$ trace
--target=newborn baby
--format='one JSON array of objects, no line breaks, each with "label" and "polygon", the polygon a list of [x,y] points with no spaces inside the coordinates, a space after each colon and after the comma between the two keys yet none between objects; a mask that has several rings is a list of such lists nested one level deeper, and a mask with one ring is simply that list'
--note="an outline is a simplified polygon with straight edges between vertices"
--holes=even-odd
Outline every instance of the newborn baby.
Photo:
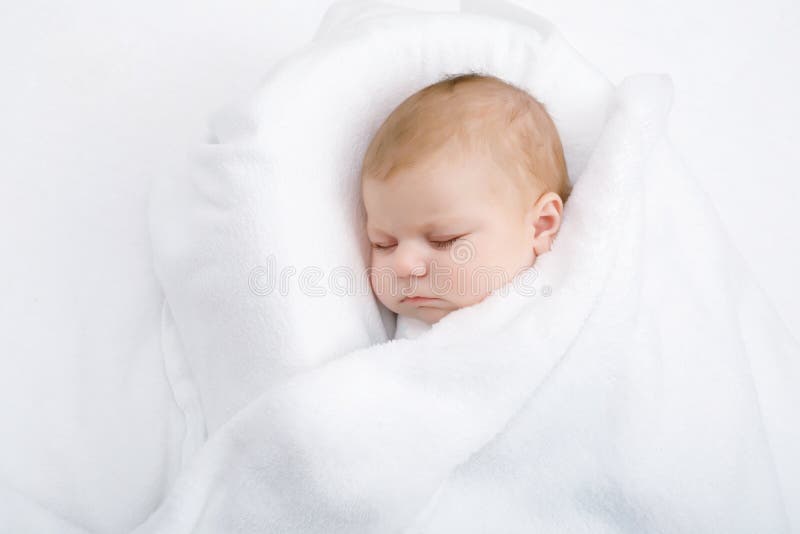
[{"label": "newborn baby", "polygon": [[560,138],[554,124],[542,105],[526,92],[491,76],[468,74],[446,79],[423,89],[403,101],[382,124],[367,149],[361,169],[362,195],[371,247],[369,281],[379,301],[398,316],[398,337],[405,337],[436,322],[454,310],[476,304],[533,265],[537,256],[550,250],[561,223],[563,207],[571,191]]}]

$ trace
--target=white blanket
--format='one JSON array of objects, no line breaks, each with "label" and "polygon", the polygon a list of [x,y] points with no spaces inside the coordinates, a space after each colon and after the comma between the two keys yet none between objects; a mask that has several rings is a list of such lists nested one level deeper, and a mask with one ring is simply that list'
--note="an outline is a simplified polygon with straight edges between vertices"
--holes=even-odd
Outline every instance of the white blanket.
[{"label": "white blanket", "polygon": [[[213,143],[201,148],[190,173],[164,180],[153,195],[152,225],[156,266],[165,291],[164,328],[167,368],[187,423],[183,472],[162,505],[136,533],[361,532],[786,532],[800,530],[800,434],[797,417],[800,351],[749,272],[703,191],[681,165],[665,134],[673,91],[666,76],[637,75],[615,87],[584,63],[545,21],[500,5],[514,21],[477,14],[420,14],[382,6],[362,12],[359,1],[336,4],[311,45],[273,71],[253,98],[215,117]],[[477,305],[451,313],[428,331],[392,341],[393,320],[368,292],[342,296],[291,285],[284,292],[271,285],[269,273],[284,267],[360,271],[367,252],[358,206],[357,163],[381,118],[407,95],[444,74],[472,69],[498,75],[527,89],[544,102],[561,132],[574,185],[555,246],[515,281]]]}]

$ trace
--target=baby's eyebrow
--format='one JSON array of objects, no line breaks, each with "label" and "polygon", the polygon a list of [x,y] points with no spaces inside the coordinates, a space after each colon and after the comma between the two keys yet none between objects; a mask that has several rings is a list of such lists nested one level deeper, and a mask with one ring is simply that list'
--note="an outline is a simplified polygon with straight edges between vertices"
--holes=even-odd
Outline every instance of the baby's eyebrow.
[{"label": "baby's eyebrow", "polygon": [[[427,233],[435,229],[445,228],[450,229],[455,226],[462,226],[471,224],[470,220],[459,218],[452,218],[448,219],[443,219],[430,221],[422,224],[416,227],[417,230],[423,233]],[[371,233],[375,233],[387,236],[392,234],[374,226],[367,224],[367,232]]]},{"label": "baby's eyebrow", "polygon": [[383,231],[379,228],[369,225],[367,225],[366,230],[367,228],[367,232],[373,233],[377,233],[385,235],[388,235],[388,233]]},{"label": "baby's eyebrow", "polygon": [[447,228],[449,229],[453,227],[463,226],[472,224],[470,220],[462,218],[451,218],[447,219],[443,219],[432,221],[421,226],[420,230],[424,232],[428,232],[434,229],[443,228]]}]

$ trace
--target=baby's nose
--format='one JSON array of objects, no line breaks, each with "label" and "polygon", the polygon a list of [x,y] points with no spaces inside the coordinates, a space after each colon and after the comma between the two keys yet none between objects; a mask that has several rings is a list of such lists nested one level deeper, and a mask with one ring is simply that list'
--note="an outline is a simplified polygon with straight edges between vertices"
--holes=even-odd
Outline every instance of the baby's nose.
[{"label": "baby's nose", "polygon": [[395,258],[394,267],[398,277],[404,278],[412,276],[420,277],[426,274],[427,270],[428,256],[425,250],[417,244],[410,242],[398,244],[395,253]]}]

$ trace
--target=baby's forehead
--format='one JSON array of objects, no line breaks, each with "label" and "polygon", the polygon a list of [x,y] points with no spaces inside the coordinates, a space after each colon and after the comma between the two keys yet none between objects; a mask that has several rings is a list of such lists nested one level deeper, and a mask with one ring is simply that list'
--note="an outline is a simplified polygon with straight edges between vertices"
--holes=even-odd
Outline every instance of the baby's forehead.
[{"label": "baby's forehead", "polygon": [[[401,226],[404,231],[413,232],[424,234],[435,232],[447,231],[475,223],[475,217],[468,214],[459,215],[454,213],[450,214],[432,213],[428,217],[422,218],[399,215],[391,221],[391,227]],[[394,233],[391,228],[384,228],[382,225],[384,221],[378,221],[368,217],[367,222],[367,230],[372,233],[388,235]]]},{"label": "baby's forehead", "polygon": [[477,149],[452,142],[449,146],[406,162],[401,166],[392,166],[389,171],[377,176],[362,175],[362,192],[365,198],[371,197],[381,199],[397,195],[402,196],[411,192],[439,198],[441,204],[447,205],[459,198],[491,195],[500,190],[507,190],[519,180],[518,174],[524,172],[525,159],[510,152],[505,152],[502,164],[498,161],[497,155],[487,148]]},{"label": "baby's forehead", "polygon": [[448,235],[477,228],[489,218],[516,211],[516,201],[508,195],[499,196],[489,188],[474,189],[475,185],[469,184],[456,188],[441,187],[429,189],[424,187],[399,189],[376,182],[376,187],[370,189],[365,196],[364,203],[366,210],[366,224],[369,234],[396,236],[403,234],[426,235]]}]

